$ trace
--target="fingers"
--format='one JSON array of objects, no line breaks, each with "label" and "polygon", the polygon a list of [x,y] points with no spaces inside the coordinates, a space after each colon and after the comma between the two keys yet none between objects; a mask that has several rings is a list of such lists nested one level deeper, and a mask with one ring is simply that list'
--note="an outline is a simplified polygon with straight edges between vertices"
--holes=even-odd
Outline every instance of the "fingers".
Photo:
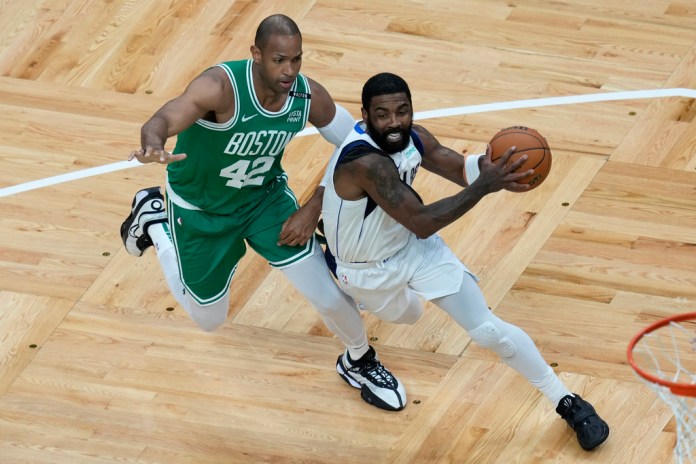
[{"label": "fingers", "polygon": [[300,238],[296,236],[289,236],[291,235],[286,236],[282,236],[282,233],[277,244],[277,245],[281,246],[285,245],[290,246],[294,246],[302,244]]},{"label": "fingers", "polygon": [[153,150],[153,155],[159,157],[159,161],[158,162],[162,164],[167,164],[167,161],[171,155],[171,153],[165,150]]},{"label": "fingers", "polygon": [[[516,150],[516,146],[512,146],[503,153],[503,155],[494,163],[498,166],[504,168],[509,172],[513,172],[517,169],[521,167],[528,158],[529,155],[523,154],[512,161],[510,161],[511,157],[515,154]],[[487,150],[487,156],[490,149],[490,143]]]},{"label": "fingers", "polygon": [[170,164],[184,159],[188,156],[187,155],[183,153],[179,153],[181,154],[170,154],[167,160],[166,164]]},{"label": "fingers", "polygon": [[522,172],[511,172],[505,176],[505,185],[504,189],[509,191],[516,192],[523,192],[530,189],[530,185],[527,183],[518,183],[517,181],[524,179],[529,178],[534,175],[534,169],[529,169]]},{"label": "fingers", "polygon": [[277,245],[280,246],[284,245],[288,245],[292,246],[292,244],[294,237],[290,230],[288,224],[289,218],[283,225],[280,232],[278,239]]},{"label": "fingers", "polygon": [[149,163],[156,162],[162,164],[170,164],[184,159],[188,156],[184,153],[174,154],[162,149],[154,149],[150,146],[145,149],[141,148],[137,150],[133,150],[128,157],[128,161],[135,159],[142,163]]},{"label": "fingers", "polygon": [[510,182],[505,185],[505,190],[513,192],[522,192],[526,191],[530,189],[530,185],[528,184],[522,184],[515,182]]},{"label": "fingers", "polygon": [[306,244],[311,236],[311,234],[308,235],[300,232],[294,232],[283,228],[279,235],[279,239],[277,243],[280,246],[284,245],[291,246],[301,246]]},{"label": "fingers", "polygon": [[158,163],[163,164],[169,164],[185,159],[187,155],[183,153],[177,154],[173,154],[170,152],[163,150],[158,150],[153,153],[154,156],[159,156]]},{"label": "fingers", "polygon": [[136,150],[132,150],[128,157],[128,161],[135,159],[142,163],[149,163],[155,161],[152,157],[153,151],[152,147],[147,146],[145,149],[141,148]]},{"label": "fingers", "polygon": [[308,238],[299,237],[299,236],[297,237],[289,238],[282,239],[278,241],[278,245],[280,246],[284,245],[291,246],[302,246],[306,244],[308,240]]},{"label": "fingers", "polygon": [[[523,154],[512,161],[510,159],[517,149],[514,145],[506,151],[497,163],[508,175],[512,181],[520,179],[533,174],[533,170],[528,170],[518,174],[517,170],[528,160],[528,154]],[[514,177],[510,177],[511,173],[515,175]]]},{"label": "fingers", "polygon": [[499,164],[504,166],[507,165],[511,157],[515,152],[517,147],[513,145],[505,151],[498,162]]},{"label": "fingers", "polygon": [[137,149],[139,150],[132,150],[130,154],[127,159],[128,161],[132,161],[135,158],[139,158],[137,157],[143,156],[144,152],[142,149]]},{"label": "fingers", "polygon": [[281,245],[294,246],[302,246],[306,244],[309,240],[313,234],[313,231],[306,232],[302,230],[298,230],[292,227],[289,223],[290,219],[288,219],[281,229],[281,231],[279,235],[279,239],[277,243],[280,247]]},{"label": "fingers", "polygon": [[511,172],[505,177],[506,181],[512,182],[529,177],[530,177],[535,173],[534,169],[528,169],[528,170],[520,172],[515,172],[514,170]]},{"label": "fingers", "polygon": [[509,167],[510,171],[514,172],[518,169],[527,161],[528,157],[528,155],[524,154],[523,155],[511,162],[510,163],[508,167]]}]

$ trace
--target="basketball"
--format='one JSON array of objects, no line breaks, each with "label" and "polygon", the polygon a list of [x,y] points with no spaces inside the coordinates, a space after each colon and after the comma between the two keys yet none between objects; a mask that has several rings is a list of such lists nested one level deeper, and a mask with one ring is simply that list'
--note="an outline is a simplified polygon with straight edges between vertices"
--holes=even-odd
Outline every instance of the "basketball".
[{"label": "basketball", "polygon": [[491,158],[494,163],[513,145],[517,148],[515,152],[510,159],[510,163],[518,158],[525,153],[529,158],[516,170],[520,172],[530,169],[534,170],[533,174],[517,181],[518,183],[529,184],[530,190],[535,188],[542,184],[550,172],[552,157],[548,144],[544,137],[537,131],[528,127],[518,126],[513,126],[499,131],[490,141],[492,153]]}]

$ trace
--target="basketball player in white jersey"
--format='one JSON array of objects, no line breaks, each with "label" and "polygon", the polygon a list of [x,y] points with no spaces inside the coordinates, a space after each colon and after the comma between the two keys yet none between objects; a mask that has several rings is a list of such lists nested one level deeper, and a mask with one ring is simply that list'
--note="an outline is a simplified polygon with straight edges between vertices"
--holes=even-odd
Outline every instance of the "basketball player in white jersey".
[{"label": "basketball player in white jersey", "polygon": [[[530,337],[521,329],[498,318],[490,311],[474,276],[447,247],[436,232],[465,214],[486,195],[500,190],[525,191],[529,187],[515,182],[532,174],[532,170],[514,173],[526,158],[507,164],[515,149],[508,150],[496,165],[490,161],[490,146],[486,154],[464,157],[443,146],[425,128],[412,124],[413,113],[410,91],[405,81],[394,74],[383,73],[370,78],[362,89],[362,120],[335,152],[327,170],[322,212],[328,252],[334,256],[336,277],[342,289],[383,321],[413,324],[423,315],[419,297],[431,301],[450,315],[480,345],[497,353],[503,361],[522,375],[547,398],[575,432],[582,448],[590,451],[608,439],[609,427],[598,415],[590,403],[570,392],[544,360]],[[466,188],[455,195],[425,206],[411,185],[420,166]]]}]

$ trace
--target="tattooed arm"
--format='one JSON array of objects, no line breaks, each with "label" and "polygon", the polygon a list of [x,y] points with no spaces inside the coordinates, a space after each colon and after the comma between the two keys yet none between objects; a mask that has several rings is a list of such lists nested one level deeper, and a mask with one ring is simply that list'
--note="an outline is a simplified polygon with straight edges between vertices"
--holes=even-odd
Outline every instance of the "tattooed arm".
[{"label": "tattooed arm", "polygon": [[486,157],[487,161],[483,161],[481,175],[473,184],[455,195],[437,201],[425,206],[414,190],[400,179],[398,172],[391,158],[375,153],[370,154],[338,166],[334,174],[334,183],[339,196],[348,200],[353,200],[367,196],[371,197],[384,211],[419,237],[424,239],[453,222],[475,206],[487,194],[509,187],[520,189],[520,185],[514,182],[529,173],[516,174],[512,172],[523,163],[523,158],[507,166],[510,155],[515,151],[509,149],[497,164],[490,163],[490,152]]}]

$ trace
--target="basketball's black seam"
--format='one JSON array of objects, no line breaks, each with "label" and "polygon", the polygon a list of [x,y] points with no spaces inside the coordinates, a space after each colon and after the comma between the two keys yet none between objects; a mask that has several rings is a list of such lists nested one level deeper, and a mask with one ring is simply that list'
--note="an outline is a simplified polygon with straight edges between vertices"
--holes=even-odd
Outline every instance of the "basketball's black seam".
[{"label": "basketball's black seam", "polygon": [[[543,152],[543,156],[536,165],[533,166],[532,169],[536,169],[539,165],[541,165],[545,159],[547,155],[547,150],[546,148],[542,148]],[[526,151],[533,150],[539,150],[538,146],[535,148],[528,148],[517,151],[516,149],[515,154],[522,153]],[[495,158],[497,159],[495,160],[499,159],[501,158]]]},{"label": "basketball's black seam", "polygon": [[[511,134],[524,134],[536,139],[541,145],[541,147],[527,148],[520,150],[516,150],[515,153],[522,153],[526,151],[532,150],[536,150],[543,149],[543,156],[536,165],[533,166],[532,169],[536,169],[540,164],[541,166],[547,155],[547,151],[550,155],[550,148],[547,148],[548,144],[545,139],[539,137],[527,130],[515,130],[496,135],[489,143],[491,144],[497,139],[504,136]],[[492,161],[499,159],[498,157],[494,160],[492,158]],[[505,131],[506,129],[502,129]]]},{"label": "basketball's black seam", "polygon": [[543,138],[541,138],[541,139],[534,134],[528,131],[515,131],[513,132],[506,132],[503,134],[496,135],[489,143],[491,143],[497,139],[497,138],[510,134],[525,134],[530,136],[536,139],[541,143],[543,148],[546,149],[547,146],[548,148],[548,142]]},{"label": "basketball's black seam", "polygon": [[[550,154],[550,151],[545,148],[541,148],[543,151],[543,156],[536,165],[533,166],[532,169],[536,169],[538,166],[542,164],[546,157],[548,151]],[[529,148],[517,151],[515,151],[515,154],[520,153],[531,150],[537,150],[541,149],[538,147],[534,147],[536,148]],[[501,157],[500,157],[493,159],[492,157],[491,161],[495,162],[496,161],[502,157],[502,154]]]}]

